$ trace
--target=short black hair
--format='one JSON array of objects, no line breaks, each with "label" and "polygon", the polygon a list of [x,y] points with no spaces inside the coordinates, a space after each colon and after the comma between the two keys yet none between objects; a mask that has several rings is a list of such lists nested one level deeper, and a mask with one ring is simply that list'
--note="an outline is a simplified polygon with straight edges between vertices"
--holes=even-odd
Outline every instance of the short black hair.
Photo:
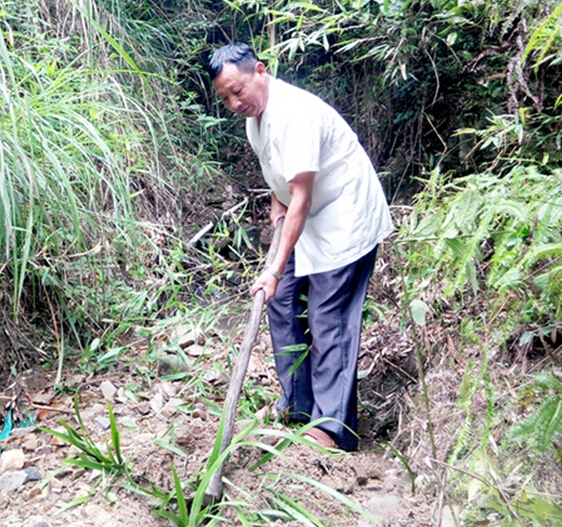
[{"label": "short black hair", "polygon": [[215,51],[210,60],[207,66],[207,70],[211,80],[215,79],[221,72],[224,65],[228,63],[235,64],[239,69],[248,73],[253,73],[258,59],[252,48],[247,43],[234,43],[225,45]]}]

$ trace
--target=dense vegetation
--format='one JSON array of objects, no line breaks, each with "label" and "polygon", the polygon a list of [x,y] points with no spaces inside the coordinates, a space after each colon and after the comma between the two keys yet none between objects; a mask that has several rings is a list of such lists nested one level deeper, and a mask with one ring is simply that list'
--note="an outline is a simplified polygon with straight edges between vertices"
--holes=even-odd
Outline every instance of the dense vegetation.
[{"label": "dense vegetation", "polygon": [[[203,326],[217,318],[202,307],[201,297],[223,300],[243,290],[261,253],[251,234],[266,214],[261,194],[249,191],[261,185],[257,168],[244,145],[241,121],[227,117],[214,98],[202,65],[219,44],[233,40],[249,40],[276,73],[321,95],[339,109],[356,130],[379,170],[395,213],[397,231],[388,250],[394,254],[397,300],[416,343],[420,381],[429,427],[415,434],[433,443],[432,454],[451,470],[451,484],[460,502],[466,502],[467,472],[475,474],[488,499],[474,504],[464,516],[478,522],[493,509],[506,525],[560,525],[560,512],[551,482],[541,480],[550,462],[553,479],[559,478],[562,428],[562,379],[559,368],[562,339],[562,133],[560,110],[562,103],[562,7],[553,0],[458,1],[454,0],[302,2],[235,0],[230,2],[126,0],[18,0],[1,2],[0,55],[0,318],[3,379],[37,362],[57,363],[59,375],[70,362],[88,371],[102,369],[120,357],[133,335],[149,338],[153,325],[164,328],[197,314]],[[462,374],[455,397],[465,419],[447,450],[439,454],[433,434],[431,386],[423,375],[439,364]],[[518,488],[506,493],[502,479],[511,472]],[[447,334],[436,331],[447,314]],[[531,472],[528,480],[516,476]]]}]

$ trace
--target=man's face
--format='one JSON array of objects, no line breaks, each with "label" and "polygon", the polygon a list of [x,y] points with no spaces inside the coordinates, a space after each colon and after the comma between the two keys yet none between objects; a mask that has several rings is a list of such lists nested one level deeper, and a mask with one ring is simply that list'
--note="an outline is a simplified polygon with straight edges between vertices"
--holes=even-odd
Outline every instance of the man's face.
[{"label": "man's face", "polygon": [[263,112],[266,106],[268,97],[268,76],[263,63],[257,62],[254,72],[250,73],[241,70],[235,65],[230,63],[224,64],[220,74],[213,81],[214,87],[218,95],[228,109],[235,113],[248,117],[260,116]]}]

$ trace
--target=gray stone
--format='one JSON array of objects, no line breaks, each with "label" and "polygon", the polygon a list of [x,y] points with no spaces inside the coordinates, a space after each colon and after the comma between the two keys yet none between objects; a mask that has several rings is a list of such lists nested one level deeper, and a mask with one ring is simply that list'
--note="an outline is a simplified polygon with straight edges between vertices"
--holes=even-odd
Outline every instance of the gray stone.
[{"label": "gray stone", "polygon": [[108,430],[110,427],[110,419],[106,416],[100,416],[96,417],[95,422],[96,426],[101,430]]},{"label": "gray stone", "polygon": [[[395,494],[387,493],[383,491],[375,491],[370,496],[369,501],[363,506],[377,521],[381,521],[388,517],[388,515],[397,510],[403,498],[399,495]],[[358,524],[358,527],[362,527],[371,526],[372,524],[363,518]]]},{"label": "gray stone", "polygon": [[31,452],[35,452],[38,447],[39,444],[38,439],[34,434],[30,434],[23,442],[21,446],[26,451]]},{"label": "gray stone", "polygon": [[0,477],[0,496],[6,494],[11,493],[16,491],[24,484],[28,477],[25,471],[10,471],[3,473]]},{"label": "gray stone", "polygon": [[38,470],[34,467],[30,467],[23,471],[27,474],[27,478],[26,482],[31,481],[39,481],[42,479],[40,474]]},{"label": "gray stone", "polygon": [[195,344],[201,345],[205,343],[205,337],[202,331],[198,328],[189,327],[185,325],[179,325],[173,330],[171,337],[172,342],[176,342],[180,347],[184,349]]},{"label": "gray stone", "polygon": [[26,527],[50,527],[49,523],[46,519],[39,516],[32,516],[26,521],[25,526]]}]

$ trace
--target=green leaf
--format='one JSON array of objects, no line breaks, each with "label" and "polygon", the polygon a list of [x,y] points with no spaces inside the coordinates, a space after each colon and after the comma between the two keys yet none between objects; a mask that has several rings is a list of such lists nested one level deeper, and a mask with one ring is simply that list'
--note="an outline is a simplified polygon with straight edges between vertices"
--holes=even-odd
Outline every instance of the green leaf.
[{"label": "green leaf", "polygon": [[416,324],[423,326],[426,324],[426,316],[430,309],[428,305],[423,301],[418,299],[414,299],[410,304],[410,311],[413,319]]},{"label": "green leaf", "polygon": [[186,452],[185,452],[178,447],[166,441],[159,439],[153,439],[154,444],[155,444],[160,447],[168,450],[182,457],[186,458],[187,456]]},{"label": "green leaf", "polygon": [[111,434],[113,449],[117,458],[118,463],[123,465],[123,460],[121,452],[120,443],[120,436],[111,403],[107,401],[108,412],[109,414]]},{"label": "green leaf", "polygon": [[188,517],[188,513],[187,506],[183,489],[175,468],[172,464],[172,470],[174,481],[176,498],[178,506],[178,518],[181,523],[177,523],[178,527],[187,527]]}]

